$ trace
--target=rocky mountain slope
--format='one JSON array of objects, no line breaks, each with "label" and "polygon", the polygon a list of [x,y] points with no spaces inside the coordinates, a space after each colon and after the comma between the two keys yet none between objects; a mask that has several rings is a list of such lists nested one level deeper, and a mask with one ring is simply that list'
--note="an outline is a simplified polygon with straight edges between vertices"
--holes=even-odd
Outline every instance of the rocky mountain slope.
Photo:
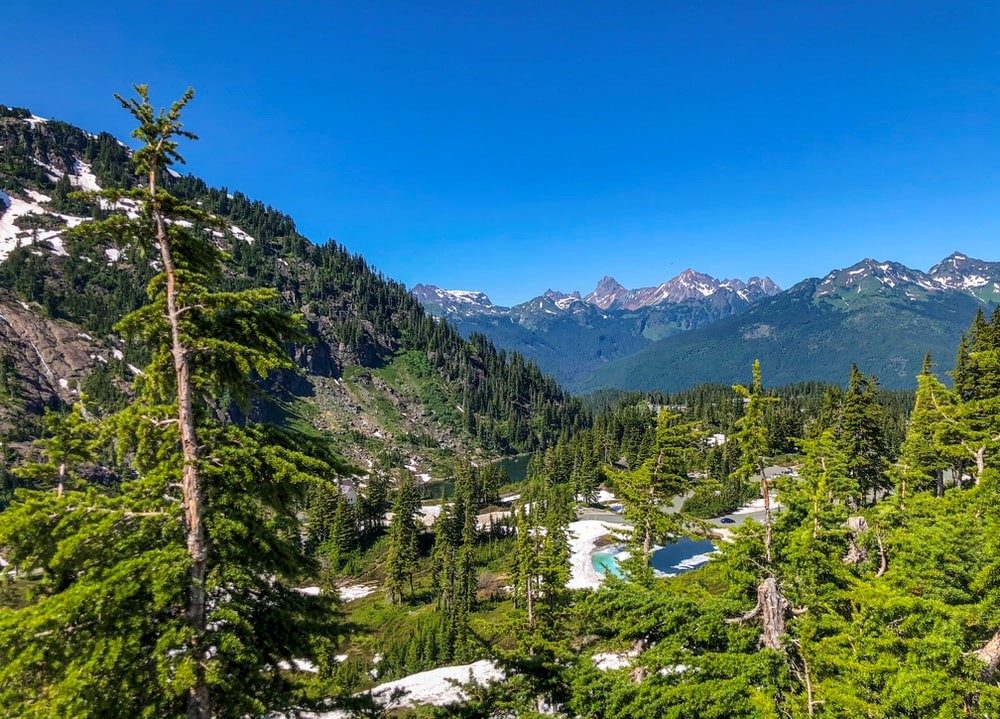
[{"label": "rocky mountain slope", "polygon": [[539,296],[510,308],[494,305],[483,292],[441,289],[431,285],[418,285],[411,291],[428,311],[453,323],[463,335],[482,334],[503,348],[519,352],[531,358],[569,389],[583,389],[594,371],[607,364],[634,354],[657,340],[708,324],[744,310],[755,302],[781,291],[770,279],[751,278],[746,282],[736,279],[719,280],[690,269],[657,286],[628,290],[611,277],[604,277],[588,295],[548,290]]},{"label": "rocky mountain slope", "polygon": [[853,361],[865,371],[875,373],[886,388],[913,387],[924,357],[929,350],[942,371],[951,369],[958,340],[980,306],[989,313],[1000,301],[1000,263],[974,259],[956,251],[925,273],[897,263],[866,259],[850,267],[828,273],[825,277],[803,281],[786,291],[756,303],[742,313],[721,320],[709,326],[663,340],[595,372],[586,383],[588,388],[618,387],[672,391],[703,382],[745,382],[753,360],[759,358],[768,383],[781,384],[806,380],[844,382]]},{"label": "rocky mountain slope", "polygon": [[[454,453],[483,452],[494,454],[531,449],[585,420],[581,407],[532,364],[515,355],[498,353],[488,341],[465,342],[452,328],[428,315],[402,285],[384,279],[361,258],[334,243],[317,247],[298,233],[290,216],[227,188],[211,188],[194,176],[169,173],[162,182],[174,194],[223,219],[229,231],[214,234],[230,255],[226,281],[234,287],[271,285],[306,318],[313,341],[293,350],[302,371],[277,378],[288,399],[281,411],[309,424],[361,471],[375,461],[420,474],[446,472]],[[26,110],[0,106],[0,331],[0,433],[9,437],[30,437],[33,418],[45,407],[63,406],[85,393],[92,411],[127,400],[128,383],[145,360],[142,348],[124,346],[113,330],[115,320],[145,301],[145,286],[154,269],[143,259],[110,241],[87,240],[71,231],[87,219],[117,212],[134,214],[136,205],[125,199],[115,205],[75,195],[73,191],[134,186],[129,149],[106,132],[96,136],[61,122],[36,117]]]}]

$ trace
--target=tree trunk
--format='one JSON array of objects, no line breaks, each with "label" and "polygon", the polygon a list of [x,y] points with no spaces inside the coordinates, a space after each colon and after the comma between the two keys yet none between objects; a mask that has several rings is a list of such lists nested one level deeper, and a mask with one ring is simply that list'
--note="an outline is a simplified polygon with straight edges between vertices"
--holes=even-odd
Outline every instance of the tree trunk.
[{"label": "tree trunk", "polygon": [[758,588],[758,603],[761,608],[762,626],[762,631],[760,640],[763,647],[781,651],[783,647],[781,638],[786,632],[786,618],[791,608],[790,604],[780,591],[775,577],[768,577]]},{"label": "tree trunk", "polygon": [[998,666],[1000,666],[1000,631],[997,631],[991,639],[981,648],[973,652],[974,656],[985,664],[982,673],[983,681],[992,682],[996,673]]},{"label": "tree trunk", "polygon": [[783,651],[782,637],[786,632],[786,622],[789,615],[797,616],[805,613],[806,609],[794,609],[778,588],[776,577],[770,576],[757,587],[757,603],[753,609],[740,617],[725,620],[729,623],[737,623],[760,617],[762,626],[760,641],[762,647],[779,651]]},{"label": "tree trunk", "polygon": [[879,549],[880,563],[880,567],[876,574],[876,577],[882,577],[885,573],[887,571],[888,565],[887,553],[885,549],[882,537],[880,532],[876,532],[876,537]]},{"label": "tree trunk", "polygon": [[205,586],[207,573],[208,545],[203,519],[203,495],[198,464],[198,445],[196,437],[190,357],[181,336],[177,281],[176,272],[164,218],[157,199],[156,168],[155,163],[149,172],[149,191],[166,282],[167,317],[171,334],[171,348],[176,378],[177,418],[183,456],[182,495],[187,549],[191,560],[187,618],[192,630],[190,649],[195,669],[194,683],[189,692],[187,712],[188,719],[210,719],[210,701],[205,670],[206,649],[204,639],[207,623],[207,602]]},{"label": "tree trunk", "polygon": [[760,464],[761,484],[761,488],[764,504],[765,545],[765,556],[766,562],[769,566],[772,561],[772,526],[770,502],[768,481],[766,477],[765,468],[762,461]]},{"label": "tree trunk", "polygon": [[535,625],[534,615],[533,598],[532,579],[529,574],[526,583],[527,590],[526,595],[527,613],[529,629],[533,630]]}]

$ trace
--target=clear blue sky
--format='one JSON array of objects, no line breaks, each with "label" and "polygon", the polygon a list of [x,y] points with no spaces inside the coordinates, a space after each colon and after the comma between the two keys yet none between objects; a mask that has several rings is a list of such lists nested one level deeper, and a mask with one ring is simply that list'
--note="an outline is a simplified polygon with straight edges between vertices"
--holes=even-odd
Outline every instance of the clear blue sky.
[{"label": "clear blue sky", "polygon": [[630,287],[656,284],[691,266],[717,276],[771,275],[782,287],[872,255],[924,269],[953,250],[1000,261],[1000,3],[908,2],[539,2],[182,2],[160,3],[17,0],[4,4],[0,102],[30,107],[35,113],[126,136],[131,124],[110,95],[147,82],[162,105],[191,85],[198,92],[186,119],[203,140],[184,148],[191,170],[211,183],[239,189],[290,213],[314,242],[333,237],[399,281],[486,291],[497,303],[521,302],[549,288],[587,291],[606,273]]}]

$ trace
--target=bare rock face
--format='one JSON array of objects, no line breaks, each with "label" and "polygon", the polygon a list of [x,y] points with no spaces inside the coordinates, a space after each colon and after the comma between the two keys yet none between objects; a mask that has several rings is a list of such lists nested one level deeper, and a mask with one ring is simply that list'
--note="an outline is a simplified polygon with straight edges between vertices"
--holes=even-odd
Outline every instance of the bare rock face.
[{"label": "bare rock face", "polygon": [[61,402],[70,403],[77,397],[75,390],[81,380],[93,370],[106,352],[95,341],[71,324],[44,317],[41,312],[19,302],[4,294],[0,294],[0,353],[12,368],[16,387],[12,394],[16,394],[25,412],[40,413],[46,407],[53,407]]}]

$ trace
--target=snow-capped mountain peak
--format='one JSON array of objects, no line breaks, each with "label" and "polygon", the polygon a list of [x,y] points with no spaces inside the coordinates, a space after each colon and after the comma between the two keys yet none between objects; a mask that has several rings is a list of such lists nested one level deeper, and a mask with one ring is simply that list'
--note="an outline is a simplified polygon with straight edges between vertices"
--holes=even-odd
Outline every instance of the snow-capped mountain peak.
[{"label": "snow-capped mountain peak", "polygon": [[624,296],[628,294],[628,290],[612,277],[606,275],[599,281],[594,290],[586,295],[583,299],[589,304],[594,305],[602,309],[608,309],[617,302]]},{"label": "snow-capped mountain peak", "polygon": [[833,271],[824,277],[817,289],[817,297],[836,296],[846,301],[851,295],[884,294],[898,290],[911,300],[916,300],[921,294],[954,291],[970,294],[984,301],[997,301],[1000,297],[1000,263],[986,262],[956,252],[931,268],[927,273],[907,267],[897,262],[882,262],[868,258],[848,268]]},{"label": "snow-capped mountain peak", "polygon": [[604,310],[632,310],[664,304],[672,304],[689,301],[703,301],[723,291],[727,298],[738,298],[744,302],[751,302],[762,297],[775,294],[781,290],[768,278],[752,278],[749,284],[737,279],[728,279],[721,282],[710,275],[688,268],[675,277],[657,286],[628,290],[610,277],[604,277],[594,290],[582,299]]},{"label": "snow-capped mountain peak", "polygon": [[472,304],[484,306],[492,306],[492,302],[484,292],[470,290],[450,290],[440,288],[434,285],[418,284],[412,289],[412,293],[422,302],[427,300],[460,304]]}]

